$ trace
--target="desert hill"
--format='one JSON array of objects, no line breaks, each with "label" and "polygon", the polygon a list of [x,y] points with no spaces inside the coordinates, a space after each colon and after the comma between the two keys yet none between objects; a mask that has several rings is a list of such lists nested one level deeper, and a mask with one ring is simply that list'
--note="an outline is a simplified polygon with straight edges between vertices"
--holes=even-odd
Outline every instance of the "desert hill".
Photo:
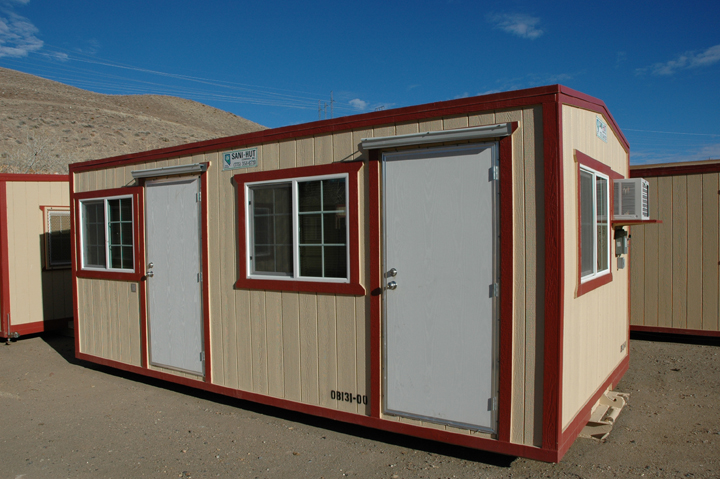
[{"label": "desert hill", "polygon": [[153,95],[108,95],[95,93],[13,70],[0,68],[0,173],[66,173],[68,163],[132,153],[261,130],[265,127],[230,113],[196,102],[176,97]]}]

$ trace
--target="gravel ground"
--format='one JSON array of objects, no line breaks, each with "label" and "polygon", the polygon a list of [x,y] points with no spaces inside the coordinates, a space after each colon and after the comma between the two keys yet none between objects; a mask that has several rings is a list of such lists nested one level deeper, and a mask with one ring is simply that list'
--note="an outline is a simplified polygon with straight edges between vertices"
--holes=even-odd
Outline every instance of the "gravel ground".
[{"label": "gravel ground", "polygon": [[578,438],[560,464],[549,464],[492,454],[351,426],[254,404],[117,371],[74,360],[72,338],[56,335],[23,338],[0,348],[0,478],[133,478],[137,477],[340,478],[344,477],[423,478],[573,477],[578,478],[645,477],[720,478],[720,341],[692,344],[631,340],[631,367],[617,388],[631,397],[605,443]]}]

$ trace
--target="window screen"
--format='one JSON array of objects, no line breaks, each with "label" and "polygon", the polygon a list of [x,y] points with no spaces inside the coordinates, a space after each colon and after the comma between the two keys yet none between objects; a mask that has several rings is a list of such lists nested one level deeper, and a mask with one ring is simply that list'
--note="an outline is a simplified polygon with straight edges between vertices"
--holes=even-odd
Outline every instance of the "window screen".
[{"label": "window screen", "polygon": [[70,211],[63,211],[49,210],[47,213],[47,251],[46,249],[47,262],[46,267],[57,267],[70,265],[71,259],[70,217]]}]

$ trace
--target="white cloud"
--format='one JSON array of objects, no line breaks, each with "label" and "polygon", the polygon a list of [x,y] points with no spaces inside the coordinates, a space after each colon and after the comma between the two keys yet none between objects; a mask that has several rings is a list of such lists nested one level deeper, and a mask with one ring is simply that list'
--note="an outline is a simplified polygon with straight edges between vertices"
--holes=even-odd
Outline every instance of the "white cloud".
[{"label": "white cloud", "polygon": [[[44,42],[37,37],[38,29],[25,18],[14,13],[5,7],[0,10],[0,57],[25,57],[31,52],[38,50],[43,47]],[[28,3],[18,0],[14,0],[20,3]]]},{"label": "white cloud", "polygon": [[715,45],[702,52],[697,52],[691,51],[680,55],[675,59],[662,63],[657,63],[648,68],[640,68],[635,71],[641,74],[649,70],[656,75],[668,76],[676,73],[681,70],[709,66],[714,64],[720,62],[720,45]]},{"label": "white cloud", "polygon": [[488,21],[495,24],[495,27],[507,32],[518,36],[522,38],[533,39],[540,37],[544,32],[536,26],[540,23],[540,18],[522,14],[489,14],[487,17]]},{"label": "white cloud", "polygon": [[349,103],[351,106],[357,110],[361,111],[365,111],[368,107],[368,103],[362,100],[355,98],[357,99],[350,100]]}]

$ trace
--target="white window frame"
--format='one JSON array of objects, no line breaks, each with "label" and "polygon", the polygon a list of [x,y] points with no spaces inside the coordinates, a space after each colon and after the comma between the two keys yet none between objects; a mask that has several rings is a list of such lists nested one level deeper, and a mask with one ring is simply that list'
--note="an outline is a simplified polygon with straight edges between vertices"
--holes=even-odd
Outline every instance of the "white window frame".
[{"label": "white window frame", "polygon": [[[580,171],[588,173],[592,175],[593,192],[592,190],[593,206],[593,272],[582,276],[582,253],[579,258],[580,264],[578,265],[581,272],[581,283],[585,283],[606,275],[611,273],[611,216],[610,207],[611,185],[611,181],[610,177],[584,165],[580,165]],[[598,271],[597,267],[598,259],[598,240],[597,229],[598,225],[597,202],[597,178],[601,178],[605,180],[607,186],[606,203],[606,210],[607,236],[606,240],[607,248],[607,268],[603,270]],[[582,233],[582,192],[580,192],[578,208],[579,208],[578,220],[581,224],[580,228],[579,245],[582,249],[583,240]],[[578,184],[579,191],[581,187],[581,180]]]},{"label": "white window frame", "polygon": [[[80,219],[78,223],[80,243],[79,253],[80,259],[80,269],[87,271],[135,273],[136,248],[135,227],[136,229],[134,209],[135,208],[133,194],[104,197],[85,198],[79,201],[78,215]],[[124,268],[115,268],[111,267],[110,248],[110,237],[108,224],[109,212],[108,201],[117,199],[130,199],[131,203],[131,210],[133,238],[132,246],[133,254],[132,263],[134,267],[130,269]],[[103,201],[103,210],[105,226],[105,267],[89,266],[86,265],[85,252],[84,204],[98,202]]]},{"label": "white window frame", "polygon": [[[246,210],[245,215],[246,274],[248,279],[294,281],[326,283],[350,283],[351,279],[350,262],[350,228],[351,220],[349,206],[349,197],[350,191],[349,186],[350,176],[347,172],[338,174],[296,177],[246,183],[244,193]],[[304,276],[300,276],[299,230],[298,183],[334,179],[345,179],[345,200],[346,222],[345,248],[346,270],[346,278],[340,278]],[[292,237],[293,271],[291,275],[267,272],[259,273],[253,273],[252,253],[254,248],[253,210],[249,200],[252,196],[251,191],[254,187],[283,184],[291,183],[292,213]]]}]

